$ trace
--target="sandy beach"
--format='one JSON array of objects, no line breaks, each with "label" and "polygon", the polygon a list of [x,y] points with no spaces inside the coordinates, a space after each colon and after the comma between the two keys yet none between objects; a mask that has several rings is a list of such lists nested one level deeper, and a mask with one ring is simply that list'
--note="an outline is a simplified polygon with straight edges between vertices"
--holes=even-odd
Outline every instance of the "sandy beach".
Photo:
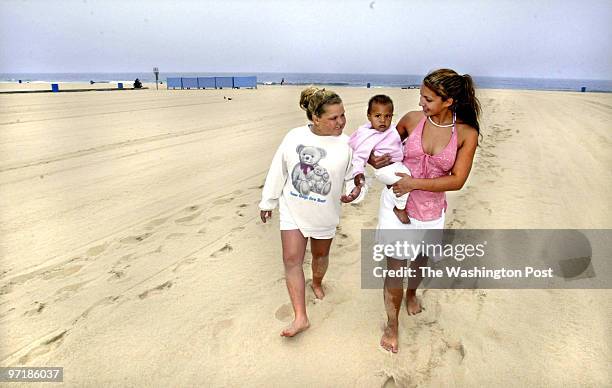
[{"label": "sandy beach", "polygon": [[[332,247],[324,301],[315,301],[309,286],[306,294],[312,328],[293,339],[280,338],[279,331],[293,319],[284,281],[277,211],[271,224],[261,224],[257,204],[273,153],[288,130],[306,123],[305,113],[298,108],[299,86],[264,86],[254,90],[167,90],[150,85],[148,90],[0,95],[0,366],[61,366],[68,386],[379,386],[389,387],[490,386],[610,386],[612,303],[610,290],[427,290],[422,295],[425,312],[412,317],[401,311],[399,354],[391,355],[378,346],[385,319],[381,290],[363,290],[360,286],[360,229],[375,227],[381,186],[376,183],[364,203],[344,206],[340,229]],[[612,94],[507,90],[480,90],[483,135],[469,180],[461,191],[448,194],[447,228],[612,228],[610,197],[612,186]],[[366,120],[367,101],[374,93],[386,93],[395,101],[395,122],[406,111],[418,110],[418,90],[339,88],[348,119],[345,131],[348,135]],[[311,277],[307,256],[306,277]]]}]

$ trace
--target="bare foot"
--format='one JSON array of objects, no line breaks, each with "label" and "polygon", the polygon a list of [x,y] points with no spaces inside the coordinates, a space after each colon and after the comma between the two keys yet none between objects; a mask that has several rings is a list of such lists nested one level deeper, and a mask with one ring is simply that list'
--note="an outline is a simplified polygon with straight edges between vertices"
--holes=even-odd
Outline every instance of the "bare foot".
[{"label": "bare foot", "polygon": [[397,325],[391,325],[387,324],[384,330],[384,332],[380,342],[380,344],[385,350],[390,351],[394,353],[398,353],[398,330]]},{"label": "bare foot", "polygon": [[415,315],[421,312],[423,309],[419,301],[415,295],[412,296],[408,296],[406,300],[406,308],[409,315]]},{"label": "bare foot", "polygon": [[393,210],[395,214],[398,218],[403,224],[410,224],[410,220],[405,210],[401,210],[396,207],[394,207]]},{"label": "bare foot", "polygon": [[325,295],[325,293],[322,287],[323,286],[319,284],[319,285],[312,283],[311,286],[316,298],[319,299],[323,299]]},{"label": "bare foot", "polygon": [[308,319],[303,319],[305,320],[295,320],[286,328],[282,331],[280,335],[284,337],[292,337],[299,333],[308,329],[310,325]]}]

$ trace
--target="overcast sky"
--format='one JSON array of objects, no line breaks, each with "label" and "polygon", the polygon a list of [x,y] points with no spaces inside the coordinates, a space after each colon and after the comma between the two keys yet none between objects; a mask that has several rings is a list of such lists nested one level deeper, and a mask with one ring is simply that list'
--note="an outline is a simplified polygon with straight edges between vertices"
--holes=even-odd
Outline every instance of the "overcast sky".
[{"label": "overcast sky", "polygon": [[514,0],[387,0],[305,1],[229,0],[207,1],[147,0],[0,0],[0,72],[148,72],[156,65],[161,71],[228,72],[293,72],[423,74],[437,67],[451,67],[462,73],[485,76],[612,79],[612,0]]}]

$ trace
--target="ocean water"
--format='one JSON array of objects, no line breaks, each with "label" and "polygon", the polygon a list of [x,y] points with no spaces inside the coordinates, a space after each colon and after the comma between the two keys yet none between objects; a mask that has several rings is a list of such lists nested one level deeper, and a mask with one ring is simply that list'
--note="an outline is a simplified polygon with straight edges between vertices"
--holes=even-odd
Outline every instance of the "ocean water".
[{"label": "ocean water", "polygon": [[[369,83],[374,87],[399,87],[410,88],[419,86],[424,75],[376,74],[346,74],[302,73],[227,73],[192,72],[170,73],[160,73],[160,79],[164,84],[167,77],[244,76],[257,76],[258,84],[279,84],[283,78],[286,84],[300,85],[317,84],[358,87],[364,87]],[[474,76],[475,84],[479,88],[519,89],[542,90],[578,91],[585,87],[587,91],[612,92],[612,80],[591,80],[567,79],[489,77]],[[20,80],[27,82],[45,81],[50,82],[88,82],[92,80],[96,82],[131,81],[137,78],[144,82],[155,82],[154,73],[148,72],[135,73],[0,73],[0,82],[16,82]]]}]

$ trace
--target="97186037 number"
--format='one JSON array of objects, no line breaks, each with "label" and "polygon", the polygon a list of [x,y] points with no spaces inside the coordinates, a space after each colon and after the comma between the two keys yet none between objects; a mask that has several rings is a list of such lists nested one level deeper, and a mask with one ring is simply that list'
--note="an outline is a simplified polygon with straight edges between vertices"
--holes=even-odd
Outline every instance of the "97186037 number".
[{"label": "97186037 number", "polygon": [[63,382],[63,367],[0,367],[0,382]]}]

